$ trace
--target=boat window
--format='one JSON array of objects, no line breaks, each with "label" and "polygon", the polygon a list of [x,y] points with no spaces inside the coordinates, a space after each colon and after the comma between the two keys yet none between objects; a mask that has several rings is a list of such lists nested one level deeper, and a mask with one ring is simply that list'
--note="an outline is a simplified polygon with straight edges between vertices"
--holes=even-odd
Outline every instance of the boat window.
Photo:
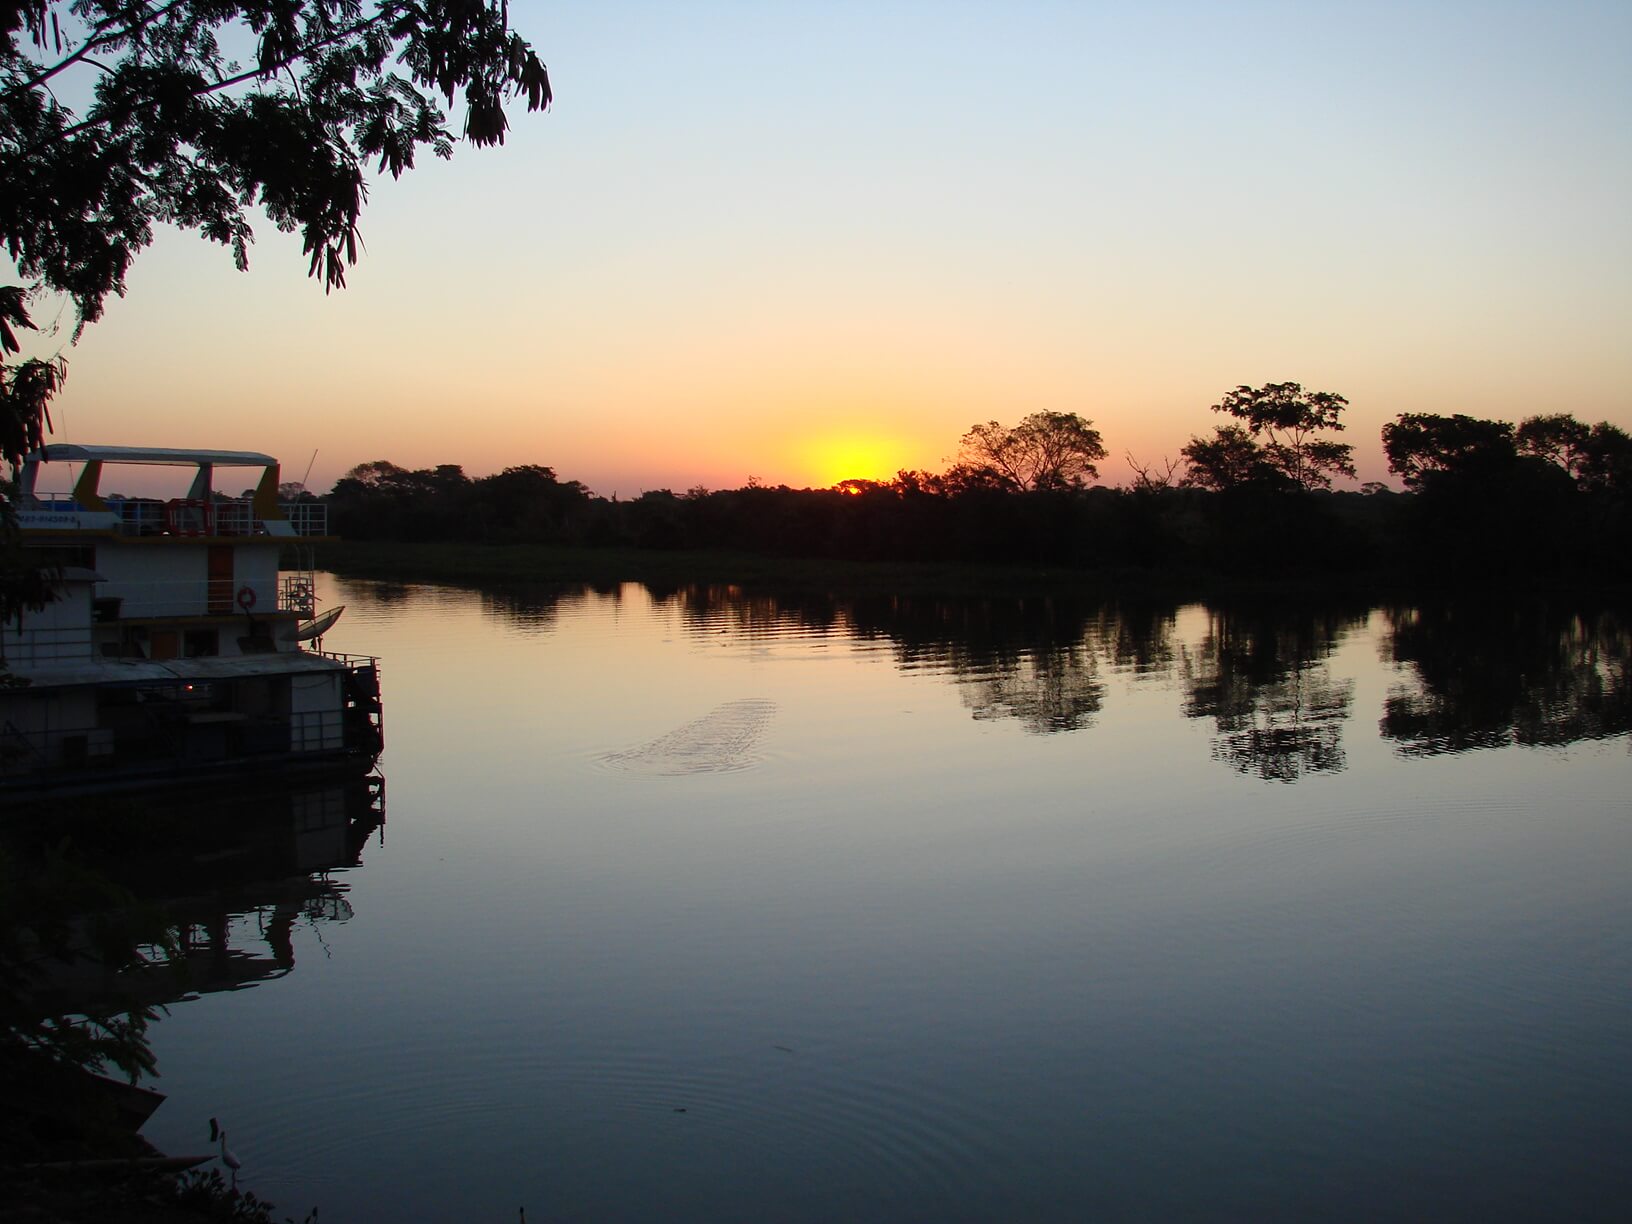
[{"label": "boat window", "polygon": [[212,628],[207,629],[190,629],[185,631],[183,646],[184,657],[190,658],[214,656],[218,654],[218,631]]},{"label": "boat window", "polygon": [[95,570],[95,545],[52,544],[25,546],[28,566],[43,569],[77,567]]}]

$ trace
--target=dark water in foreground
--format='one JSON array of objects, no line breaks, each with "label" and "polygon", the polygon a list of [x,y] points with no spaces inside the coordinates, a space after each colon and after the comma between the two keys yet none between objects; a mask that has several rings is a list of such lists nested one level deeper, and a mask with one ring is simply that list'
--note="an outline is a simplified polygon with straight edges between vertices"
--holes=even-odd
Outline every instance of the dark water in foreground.
[{"label": "dark water in foreground", "polygon": [[[228,1125],[248,1186],[297,1218],[315,1203],[328,1220],[603,1220],[1618,1219],[1632,1215],[1632,670],[1626,621],[1535,610],[1260,609],[874,599],[860,604],[744,597],[730,590],[484,593],[328,581],[326,597],[349,607],[328,646],[383,656],[388,822],[360,860],[295,893],[242,891],[215,923],[219,948],[272,968],[174,1007],[154,1031],[168,1102],[146,1129],[169,1152],[203,1150],[210,1115]],[[306,867],[352,862],[354,847],[324,859],[321,818],[307,811]]]}]

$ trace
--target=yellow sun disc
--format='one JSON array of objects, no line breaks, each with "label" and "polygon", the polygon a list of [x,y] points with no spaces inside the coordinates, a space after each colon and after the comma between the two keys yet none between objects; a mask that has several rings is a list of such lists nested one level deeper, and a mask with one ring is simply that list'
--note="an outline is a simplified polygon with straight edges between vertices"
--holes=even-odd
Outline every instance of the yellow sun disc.
[{"label": "yellow sun disc", "polygon": [[811,447],[811,467],[823,487],[831,487],[845,480],[885,481],[893,477],[896,469],[891,457],[896,449],[884,440],[872,438],[842,437],[821,440]]}]

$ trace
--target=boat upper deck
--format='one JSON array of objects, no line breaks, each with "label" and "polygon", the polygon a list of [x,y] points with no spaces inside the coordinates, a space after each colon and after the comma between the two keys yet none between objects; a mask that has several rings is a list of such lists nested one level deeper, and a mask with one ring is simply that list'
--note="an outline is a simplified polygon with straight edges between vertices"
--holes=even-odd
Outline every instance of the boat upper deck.
[{"label": "boat upper deck", "polygon": [[[309,538],[327,536],[327,506],[318,500],[280,501],[280,466],[273,456],[255,452],[51,444],[28,456],[18,477],[17,525],[30,534],[99,534],[146,541],[296,537]],[[108,464],[191,468],[191,485],[183,498],[132,497],[103,493],[100,486]],[[225,497],[213,489],[217,468],[259,469],[256,487],[249,496]],[[70,490],[46,492],[40,485],[42,473],[49,464],[81,465]]]}]

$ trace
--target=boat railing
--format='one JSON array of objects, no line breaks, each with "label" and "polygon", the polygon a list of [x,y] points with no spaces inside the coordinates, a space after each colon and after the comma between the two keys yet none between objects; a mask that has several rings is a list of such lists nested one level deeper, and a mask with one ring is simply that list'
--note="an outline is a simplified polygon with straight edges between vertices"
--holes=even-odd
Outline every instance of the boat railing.
[{"label": "boat railing", "polygon": [[[348,725],[348,713],[342,709],[254,715],[190,710],[176,701],[169,710],[135,724],[118,727],[88,723],[63,722],[48,726],[20,726],[11,719],[0,719],[0,785],[28,779],[45,780],[55,775],[84,777],[96,771],[145,766],[183,754],[188,738],[204,725],[233,728],[230,755],[251,757],[339,751],[347,748],[355,733]],[[216,749],[226,756],[229,750],[224,742]]]},{"label": "boat railing", "polygon": [[94,634],[89,626],[67,627],[49,626],[34,628],[25,620],[21,631],[10,625],[4,629],[3,658],[6,666],[32,666],[60,663],[82,662],[92,656],[95,650]]},{"label": "boat railing", "polygon": [[8,720],[0,724],[0,779],[31,775],[54,770],[82,769],[110,762],[114,751],[113,733],[104,727],[73,725],[23,729]]},{"label": "boat railing", "polygon": [[251,617],[273,612],[309,615],[316,593],[306,591],[297,583],[286,583],[282,574],[276,580],[243,580],[235,577],[139,582],[109,579],[99,583],[92,601],[92,620],[97,623],[157,617],[241,615]]},{"label": "boat railing", "polygon": [[290,522],[296,536],[309,537],[319,537],[328,535],[328,504],[320,501],[302,501],[293,503],[285,503],[280,506],[286,520]]},{"label": "boat railing", "polygon": [[324,658],[340,663],[347,669],[342,686],[344,703],[348,716],[356,717],[369,727],[378,745],[383,745],[383,711],[381,693],[379,660],[376,656],[356,655],[320,649],[312,652]]},{"label": "boat railing", "polygon": [[282,573],[279,580],[279,610],[296,612],[308,619],[314,616],[316,611],[316,591],[315,574],[310,571]]},{"label": "boat railing", "polygon": [[307,652],[343,664],[352,670],[367,668],[378,669],[379,660],[376,656],[358,655],[324,649],[319,649]]},{"label": "boat railing", "polygon": [[[108,496],[101,512],[114,514],[113,532],[130,537],[266,536],[325,537],[328,533],[328,505],[318,500],[281,503],[278,510],[290,529],[270,529],[266,521],[255,516],[252,499],[215,497],[209,500],[134,498]],[[66,494],[38,494],[26,509],[51,514],[85,514],[97,512]]]},{"label": "boat railing", "polygon": [[290,750],[296,752],[331,750],[343,747],[345,742],[345,724],[343,712],[339,710],[315,710],[292,713],[289,720],[290,734]]},{"label": "boat railing", "polygon": [[[82,604],[76,616],[69,605],[48,605],[42,612],[26,613],[1,627],[0,656],[12,665],[38,665],[119,654],[130,632],[144,633],[143,621],[182,620],[181,628],[188,628],[187,619],[230,617],[251,633],[251,621],[272,612],[309,619],[316,613],[315,585],[309,574],[285,574],[271,591],[261,584],[245,584],[231,578],[166,582],[106,582],[98,585],[87,614]],[[135,646],[129,647],[132,655],[139,653]]]}]

